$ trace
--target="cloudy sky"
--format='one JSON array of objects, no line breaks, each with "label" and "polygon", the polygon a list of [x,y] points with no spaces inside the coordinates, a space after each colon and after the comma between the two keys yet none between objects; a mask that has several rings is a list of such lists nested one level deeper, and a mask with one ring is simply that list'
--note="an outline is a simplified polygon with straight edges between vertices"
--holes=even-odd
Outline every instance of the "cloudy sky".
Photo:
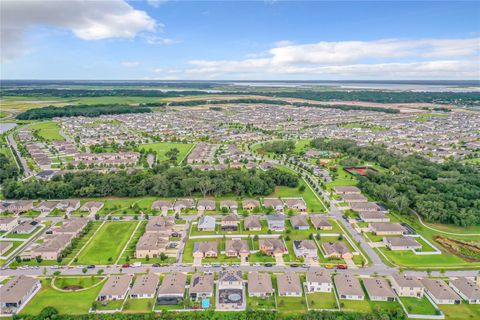
[{"label": "cloudy sky", "polygon": [[1,0],[1,79],[201,79],[279,80],[378,79],[480,79],[480,2],[438,1],[433,2],[381,1],[332,2],[320,1],[167,1],[159,0],[137,1],[111,0]]}]

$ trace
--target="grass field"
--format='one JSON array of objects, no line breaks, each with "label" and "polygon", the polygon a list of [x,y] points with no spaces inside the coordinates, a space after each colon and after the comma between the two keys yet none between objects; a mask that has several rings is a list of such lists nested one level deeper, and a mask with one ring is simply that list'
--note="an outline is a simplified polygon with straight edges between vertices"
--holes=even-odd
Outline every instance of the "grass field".
[{"label": "grass field", "polygon": [[459,305],[439,305],[439,308],[444,312],[446,320],[475,320],[480,319],[480,304],[469,304],[463,303]]},{"label": "grass field", "polygon": [[86,289],[87,289],[95,285],[105,279],[104,277],[59,277],[54,279],[54,285],[58,288],[62,289],[69,286],[80,286]]},{"label": "grass field", "polygon": [[35,124],[29,127],[29,129],[33,131],[38,130],[38,135],[46,140],[65,140],[63,136],[59,134],[60,128],[58,124],[52,121],[47,121],[49,122],[41,122],[37,124]]},{"label": "grass field", "polygon": [[137,221],[130,221],[126,222],[109,222],[105,223],[84,250],[80,254],[78,258],[77,264],[83,265],[96,264],[113,264],[121,252],[134,230],[137,223]]},{"label": "grass field", "polygon": [[123,310],[123,312],[128,313],[146,313],[151,312],[155,301],[154,299],[144,298],[140,298],[138,299],[129,299],[125,302]]},{"label": "grass field", "polygon": [[319,292],[305,294],[308,301],[309,309],[338,309],[338,307],[336,301],[334,292],[333,291],[329,293],[327,292]]},{"label": "grass field", "polygon": [[92,304],[102,287],[102,284],[83,291],[71,292],[61,292],[51,287],[49,278],[45,280],[42,280],[42,288],[21,312],[21,314],[29,314],[34,315],[38,314],[46,307],[53,306],[58,310],[60,314],[87,314]]},{"label": "grass field", "polygon": [[418,299],[413,297],[400,297],[401,301],[409,313],[413,314],[434,315],[437,313],[435,308],[430,302],[427,297],[423,297],[422,299]]},{"label": "grass field", "polygon": [[184,159],[192,148],[193,144],[180,143],[158,142],[154,143],[144,144],[140,146],[141,149],[146,150],[152,149],[157,155],[157,159],[160,161],[164,161],[169,160],[165,154],[171,149],[176,148],[180,151],[177,160],[177,164]]}]

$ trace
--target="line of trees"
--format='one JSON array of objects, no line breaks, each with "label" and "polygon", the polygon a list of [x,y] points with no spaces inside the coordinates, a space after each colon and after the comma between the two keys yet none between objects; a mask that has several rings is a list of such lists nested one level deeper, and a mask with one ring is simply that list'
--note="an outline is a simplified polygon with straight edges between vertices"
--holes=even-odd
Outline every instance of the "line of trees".
[{"label": "line of trees", "polygon": [[171,97],[209,95],[233,95],[231,94],[294,98],[321,101],[358,101],[384,103],[427,103],[446,104],[467,105],[478,106],[480,99],[480,93],[476,92],[422,92],[400,91],[362,90],[334,90],[326,91],[306,90],[282,91],[265,89],[261,91],[233,91],[212,92],[197,90],[202,87],[188,87],[193,90],[181,91],[162,91],[154,89],[125,89],[121,88],[111,89],[87,89],[69,88],[65,89],[47,88],[22,88],[10,87],[1,89],[1,95],[6,96],[29,96],[62,97],[66,98],[79,97],[125,96],[170,98]]},{"label": "line of trees", "polygon": [[125,171],[111,172],[104,174],[90,171],[64,174],[53,177],[50,181],[33,180],[23,181],[7,181],[4,185],[4,194],[6,198],[17,199],[45,199],[83,197],[103,197],[107,196],[130,197],[147,196],[170,197],[178,197],[199,195],[204,196],[210,195],[219,196],[225,195],[246,196],[265,196],[274,192],[276,186],[286,186],[294,188],[299,184],[298,178],[295,174],[274,168],[267,171],[232,169],[213,171],[194,170],[190,167],[178,168],[161,164],[148,171],[136,171],[130,174]]},{"label": "line of trees", "polygon": [[59,315],[58,311],[53,307],[45,307],[38,316],[28,315],[14,315],[12,320],[55,320],[71,320],[75,319],[92,320],[102,319],[107,320],[149,320],[153,319],[162,320],[188,320],[192,319],[199,320],[339,320],[403,320],[407,318],[399,308],[395,308],[384,310],[377,307],[371,312],[367,313],[345,312],[341,311],[335,312],[321,311],[312,311],[302,314],[295,314],[284,316],[274,311],[257,311],[248,309],[242,312],[215,312],[211,310],[202,312],[172,312],[164,311],[160,313],[128,314],[114,313],[116,314],[103,314],[99,315],[95,314],[75,315]]},{"label": "line of trees", "polygon": [[435,163],[417,155],[411,155],[405,156],[391,152],[380,146],[358,147],[354,141],[350,140],[317,138],[311,141],[310,145],[317,149],[341,152],[365,161],[376,163],[387,170],[383,171],[369,171],[368,175],[359,178],[359,187],[367,194],[385,203],[390,208],[402,214],[408,214],[412,208],[427,221],[454,224],[460,226],[470,226],[480,224],[480,171],[476,167],[462,164],[457,162],[449,162],[442,164]]},{"label": "line of trees", "polygon": [[20,120],[27,120],[50,119],[57,117],[86,116],[84,117],[97,117],[101,115],[135,113],[147,113],[152,112],[151,108],[139,106],[137,107],[128,105],[112,104],[98,104],[94,105],[69,105],[62,107],[46,106],[48,107],[36,108],[31,109],[19,114],[16,118]]},{"label": "line of trees", "polygon": [[14,161],[12,160],[4,154],[0,152],[0,184],[2,184],[9,179],[15,179],[19,174],[20,173],[18,168]]}]

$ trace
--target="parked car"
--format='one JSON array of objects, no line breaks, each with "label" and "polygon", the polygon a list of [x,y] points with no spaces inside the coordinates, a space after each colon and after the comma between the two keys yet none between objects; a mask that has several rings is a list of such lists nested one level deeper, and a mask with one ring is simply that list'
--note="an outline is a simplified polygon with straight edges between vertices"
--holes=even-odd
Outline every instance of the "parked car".
[{"label": "parked car", "polygon": [[347,269],[348,268],[347,265],[337,265],[336,268],[339,269]]},{"label": "parked car", "polygon": [[126,263],[122,265],[122,268],[126,268],[130,267],[130,264]]},{"label": "parked car", "polygon": [[270,263],[266,263],[265,266],[266,267],[271,267],[274,265]]},{"label": "parked car", "polygon": [[95,267],[95,265],[90,265],[86,267],[89,269],[94,269]]},{"label": "parked car", "polygon": [[332,269],[335,267],[332,265],[326,265],[325,268],[328,269]]},{"label": "parked car", "polygon": [[162,266],[158,263],[154,263],[153,265],[152,263],[152,267],[158,267]]}]

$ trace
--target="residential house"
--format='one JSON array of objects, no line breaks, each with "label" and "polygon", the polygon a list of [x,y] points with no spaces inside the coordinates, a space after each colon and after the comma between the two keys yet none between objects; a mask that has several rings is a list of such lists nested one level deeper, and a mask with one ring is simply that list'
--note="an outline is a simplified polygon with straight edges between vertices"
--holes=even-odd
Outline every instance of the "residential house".
[{"label": "residential house", "polygon": [[293,242],[293,246],[294,252],[297,258],[302,257],[305,259],[314,258],[312,259],[317,259],[318,257],[317,246],[314,240],[294,240]]},{"label": "residential house", "polygon": [[356,193],[352,194],[342,194],[341,197],[343,201],[348,203],[363,202],[368,202],[368,199],[364,196],[361,194]]},{"label": "residential house", "polygon": [[358,212],[364,212],[368,211],[371,212],[382,211],[382,208],[377,204],[373,202],[351,202],[353,203],[349,203],[349,205],[350,209],[351,209]]},{"label": "residential house", "polygon": [[334,282],[339,299],[354,300],[365,300],[365,295],[362,288],[359,280],[355,276],[348,274],[341,273],[334,276]]},{"label": "residential house", "polygon": [[160,279],[159,275],[152,273],[148,273],[143,275],[138,275],[130,291],[130,298],[151,298],[155,297],[155,295]]},{"label": "residential house", "polygon": [[232,231],[236,231],[238,228],[240,221],[237,214],[231,213],[221,219],[221,226],[222,230]]},{"label": "residential house", "polygon": [[169,246],[170,241],[168,236],[160,232],[145,232],[138,240],[136,244],[135,255],[136,258],[147,258],[145,257],[154,258],[159,257],[163,253],[165,253]]},{"label": "residential house", "polygon": [[400,275],[395,275],[391,277],[391,284],[393,289],[397,294],[398,296],[403,297],[411,297],[422,298],[424,295],[424,287],[420,279],[414,276]]},{"label": "residential house", "polygon": [[265,198],[263,201],[263,206],[266,208],[272,207],[275,211],[279,212],[283,212],[284,206],[284,204],[282,200],[281,199],[273,198]]},{"label": "residential house", "polygon": [[6,211],[13,212],[11,213],[18,214],[23,213],[33,209],[33,201],[29,200],[18,200],[18,201],[11,202]]},{"label": "residential house", "polygon": [[248,292],[249,296],[258,297],[265,297],[272,296],[274,293],[271,277],[269,273],[261,273],[254,271],[248,272]]},{"label": "residential house", "polygon": [[40,212],[43,214],[48,214],[55,210],[60,201],[49,200],[47,201],[42,201],[35,209],[35,210]]},{"label": "residential house", "polygon": [[11,232],[13,234],[31,234],[36,228],[38,223],[35,221],[27,222],[29,221],[24,221],[12,229]]},{"label": "residential house", "polygon": [[347,247],[345,243],[341,242],[323,242],[321,245],[325,253],[325,257],[327,258],[342,259],[352,259],[353,255],[349,248]]},{"label": "residential house", "polygon": [[242,273],[240,270],[227,270],[225,271],[220,271],[219,273],[218,284],[219,289],[242,289],[244,283]]},{"label": "residential house", "polygon": [[58,203],[57,208],[58,209],[66,212],[67,213],[73,212],[74,211],[80,208],[80,200],[73,199],[69,199],[67,200],[63,200]]},{"label": "residential house", "polygon": [[242,208],[245,210],[250,211],[258,207],[260,207],[260,203],[258,200],[252,199],[246,199],[242,201]]},{"label": "residential house", "polygon": [[393,236],[391,237],[385,237],[384,236],[383,241],[389,249],[394,251],[409,250],[414,250],[421,249],[422,245],[415,240],[415,238],[406,236]]},{"label": "residential house", "polygon": [[307,206],[303,198],[286,198],[288,199],[283,199],[285,205],[288,209],[292,209],[297,210],[301,212],[306,212],[307,210]]},{"label": "residential house", "polygon": [[333,226],[332,225],[324,215],[310,215],[310,219],[312,223],[312,224],[316,230],[332,230],[333,228]]},{"label": "residential house", "polygon": [[383,278],[380,278],[367,278],[363,279],[363,283],[368,296],[371,301],[396,301],[396,294],[392,289],[387,281]]},{"label": "residential house", "polygon": [[195,300],[201,299],[213,296],[214,290],[214,274],[205,274],[197,273],[192,276],[190,283],[189,292],[190,297]]},{"label": "residential house", "polygon": [[178,213],[183,210],[190,209],[195,209],[195,201],[192,199],[177,199],[173,207],[174,211],[177,213]]},{"label": "residential house", "polygon": [[260,220],[260,216],[256,215],[251,215],[253,216],[247,216],[244,220],[244,229],[248,231],[261,231],[262,227],[261,221]]},{"label": "residential house", "polygon": [[13,248],[13,242],[9,241],[0,241],[0,255],[2,255],[6,253],[12,248]]},{"label": "residential house", "polygon": [[405,233],[406,232],[406,228],[399,223],[388,223],[381,222],[377,223],[369,223],[369,229],[376,235],[382,236],[385,235],[401,235]]},{"label": "residential house", "polygon": [[204,241],[202,242],[195,242],[194,244],[193,257],[202,258],[207,258],[218,257],[218,242],[216,241]]},{"label": "residential house", "polygon": [[299,275],[293,272],[288,272],[286,273],[277,275],[277,280],[278,294],[279,296],[294,297],[298,297],[302,296],[302,287]]},{"label": "residential house", "polygon": [[167,213],[169,209],[170,210],[173,210],[173,201],[167,200],[157,200],[152,203],[151,209],[154,210],[160,211],[163,213]]},{"label": "residential house", "polygon": [[133,276],[128,274],[124,274],[120,275],[111,275],[107,280],[97,297],[97,301],[116,300],[121,300],[125,299],[130,288],[130,286]]},{"label": "residential house", "polygon": [[203,231],[215,231],[216,221],[214,220],[216,219],[211,216],[202,216],[199,220],[197,226],[198,230]]},{"label": "residential house", "polygon": [[11,231],[12,230],[18,225],[18,221],[16,218],[12,217],[0,217],[0,231],[5,232]]},{"label": "residential house", "polygon": [[88,212],[90,214],[94,215],[98,213],[104,206],[104,202],[90,201],[88,202],[87,202],[82,206],[80,207],[80,211],[84,212]]},{"label": "residential house", "polygon": [[157,299],[157,304],[177,304],[183,299],[186,285],[187,281],[187,274],[181,272],[173,271],[173,272],[166,274],[158,290]]},{"label": "residential house", "polygon": [[35,278],[21,275],[10,279],[7,283],[0,287],[0,307],[1,313],[14,313],[23,308],[24,306],[40,288],[41,284],[39,280]]},{"label": "residential house", "polygon": [[331,292],[333,287],[333,282],[331,277],[331,273],[326,270],[309,270],[306,275],[306,288],[307,292]]},{"label": "residential house", "polygon": [[333,189],[335,193],[340,195],[351,194],[361,194],[361,192],[359,188],[352,186],[335,186]]},{"label": "residential house", "polygon": [[226,240],[225,249],[225,255],[228,257],[247,257],[250,253],[249,249],[248,240],[236,239],[228,239],[230,240]]},{"label": "residential house", "polygon": [[421,281],[425,288],[425,291],[432,300],[437,304],[460,304],[462,299],[446,282],[440,279],[435,279],[423,278]]},{"label": "residential house", "polygon": [[226,208],[232,212],[236,212],[238,208],[238,204],[237,201],[231,200],[224,200],[220,201],[220,209]]},{"label": "residential house", "polygon": [[288,252],[283,241],[280,239],[259,239],[259,248],[261,252],[265,254],[270,256],[281,255],[285,254]]},{"label": "residential house", "polygon": [[465,300],[470,304],[480,304],[480,286],[474,281],[463,277],[452,280],[449,281],[449,285],[461,298]]},{"label": "residential house", "polygon": [[278,214],[274,215],[267,215],[266,217],[267,223],[269,230],[279,232],[283,232],[285,229],[285,215],[281,214]]},{"label": "residential house", "polygon": [[294,230],[308,230],[310,227],[309,223],[308,223],[306,215],[295,215],[290,218],[290,222]]},{"label": "residential house", "polygon": [[358,211],[359,217],[363,222],[371,222],[375,223],[384,222],[389,222],[390,218],[385,214],[381,212],[375,211]]},{"label": "residential house", "polygon": [[197,208],[199,212],[210,211],[212,211],[216,209],[216,204],[214,200],[206,199],[200,199],[197,204]]}]

